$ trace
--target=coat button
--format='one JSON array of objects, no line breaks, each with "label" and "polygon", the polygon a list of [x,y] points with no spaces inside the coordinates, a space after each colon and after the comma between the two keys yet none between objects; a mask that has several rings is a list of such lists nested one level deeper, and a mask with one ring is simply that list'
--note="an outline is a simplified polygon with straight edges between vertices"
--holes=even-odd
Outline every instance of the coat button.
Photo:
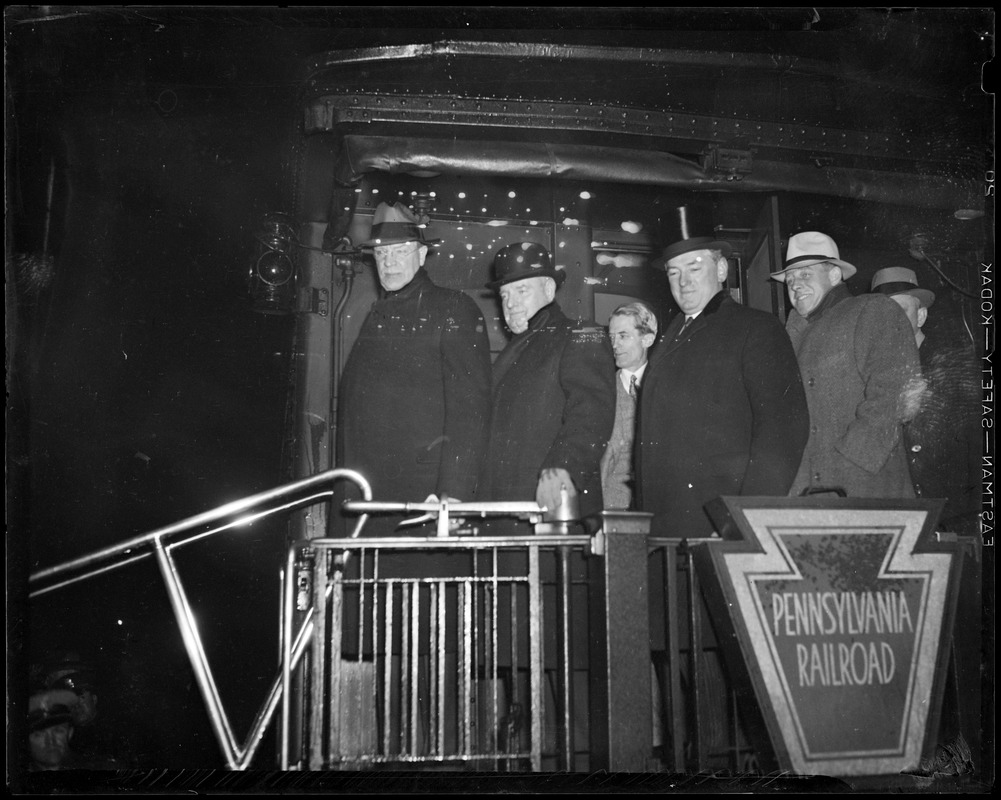
[{"label": "coat button", "polygon": [[819,482],[821,478],[821,477],[820,473],[815,473],[813,477],[814,482]]},{"label": "coat button", "polygon": [[915,453],[920,452],[922,448],[921,449],[921,445],[914,445],[911,447],[911,451]]},{"label": "coat button", "polygon": [[811,377],[811,378],[808,379],[808,386],[812,387],[815,386],[815,379]]},{"label": "coat button", "polygon": [[812,434],[816,434],[818,432],[818,428],[815,424],[813,427],[812,425],[810,430]]}]

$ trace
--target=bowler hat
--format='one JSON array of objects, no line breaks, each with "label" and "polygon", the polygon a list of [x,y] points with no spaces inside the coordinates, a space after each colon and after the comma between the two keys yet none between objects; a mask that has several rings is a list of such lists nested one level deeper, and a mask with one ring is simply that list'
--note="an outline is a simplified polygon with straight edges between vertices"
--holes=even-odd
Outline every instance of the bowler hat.
[{"label": "bowler hat", "polygon": [[378,246],[411,242],[417,242],[424,245],[430,245],[440,243],[439,239],[426,239],[418,218],[406,206],[398,202],[391,206],[381,202],[375,211],[369,240],[361,243],[358,247],[371,248]]},{"label": "bowler hat", "polygon": [[820,232],[810,231],[798,233],[790,237],[787,248],[786,260],[782,270],[770,274],[771,278],[784,282],[786,272],[792,269],[811,266],[822,263],[830,263],[841,268],[843,277],[846,280],[856,273],[856,267],[849,263],[840,259],[838,247],[832,238]]},{"label": "bowler hat", "polygon": [[555,280],[558,287],[565,278],[565,272],[553,266],[549,252],[541,245],[530,242],[521,242],[506,246],[497,252],[493,261],[495,280],[487,284],[488,288],[495,290],[505,284],[533,277],[549,277]]},{"label": "bowler hat", "polygon": [[720,250],[724,257],[729,257],[733,251],[730,243],[710,235],[694,236],[689,235],[693,226],[690,221],[695,224],[701,224],[692,220],[692,215],[686,205],[677,208],[677,213],[675,218],[676,228],[672,233],[678,240],[663,249],[661,256],[651,262],[652,267],[664,268],[669,260],[679,255],[696,250]]},{"label": "bowler hat", "polygon": [[890,296],[900,294],[908,294],[918,299],[922,308],[929,308],[935,300],[935,294],[929,290],[918,287],[916,272],[910,269],[902,267],[889,267],[878,270],[873,277],[870,291]]},{"label": "bowler hat", "polygon": [[79,699],[72,691],[61,689],[55,689],[36,693],[29,698],[29,711],[28,720],[29,732],[35,732],[55,725],[73,722],[73,716],[72,709]]}]

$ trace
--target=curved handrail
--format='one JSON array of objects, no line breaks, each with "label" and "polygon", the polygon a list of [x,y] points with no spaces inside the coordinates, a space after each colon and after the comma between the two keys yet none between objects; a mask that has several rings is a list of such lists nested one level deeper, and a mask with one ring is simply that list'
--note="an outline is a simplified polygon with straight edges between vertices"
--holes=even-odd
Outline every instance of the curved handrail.
[{"label": "curved handrail", "polygon": [[[368,482],[358,471],[342,468],[336,468],[237,500],[88,554],[32,573],[29,577],[29,585],[36,584],[122,556],[130,556],[126,563],[132,563],[135,559],[152,555],[156,546],[171,537],[196,531],[198,534],[174,545],[184,544],[253,521],[274,511],[309,503],[333,494],[333,484],[340,479],[350,480],[358,485],[366,501],[371,501],[372,491]],[[244,516],[256,509],[295,496],[295,501],[280,508],[270,508],[265,512]],[[84,579],[124,564],[106,565],[94,571],[62,583],[59,587]],[[366,513],[360,517],[351,534],[352,538],[358,537],[368,517]],[[207,532],[202,530],[205,526],[225,520],[226,524]],[[34,597],[57,586],[30,592],[29,596]],[[304,497],[299,496],[317,489],[322,490]],[[134,551],[148,549],[149,551],[135,556]]]},{"label": "curved handrail", "polygon": [[[279,697],[287,687],[289,672],[299,660],[313,630],[311,615],[307,615],[293,643],[290,627],[282,632],[284,640],[284,655],[282,667],[254,721],[250,734],[243,745],[237,740],[225,710],[176,566],[171,557],[171,549],[280,511],[302,506],[333,495],[333,487],[336,480],[347,479],[358,485],[366,502],[371,501],[372,493],[368,481],[359,473],[351,469],[335,468],[322,473],[249,496],[91,553],[36,572],[29,576],[29,583],[37,584],[97,565],[94,570],[69,577],[58,584],[45,586],[30,593],[32,597],[94,576],[150,556],[156,558],[196,681],[207,708],[215,736],[230,769],[247,769],[278,706]],[[358,538],[369,516],[362,514],[349,537]],[[168,544],[167,539],[189,533],[186,539]],[[207,531],[203,528],[220,522],[224,523]],[[109,563],[124,556],[119,562]]]}]

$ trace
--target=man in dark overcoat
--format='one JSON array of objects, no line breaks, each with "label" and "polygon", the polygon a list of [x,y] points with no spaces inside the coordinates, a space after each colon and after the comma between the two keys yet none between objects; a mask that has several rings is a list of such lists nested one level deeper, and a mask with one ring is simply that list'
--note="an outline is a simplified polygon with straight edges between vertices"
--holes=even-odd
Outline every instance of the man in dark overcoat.
[{"label": "man in dark overcoat", "polygon": [[513,336],[494,364],[491,424],[487,459],[484,464],[484,484],[491,500],[534,500],[551,510],[559,505],[563,490],[569,498],[577,497],[581,517],[601,511],[602,499],[599,464],[611,434],[615,411],[615,366],[605,332],[594,324],[571,321],[554,301],[564,273],[554,267],[548,251],[540,245],[526,242],[509,245],[498,252],[494,261],[496,280],[489,285],[500,294],[504,319]]},{"label": "man in dark overcoat", "polygon": [[871,288],[874,293],[884,294],[900,306],[911,325],[918,351],[922,374],[926,384],[917,413],[903,428],[904,442],[916,497],[946,499],[937,529],[971,535],[976,534],[980,505],[979,489],[981,448],[977,431],[977,420],[980,413],[980,375],[973,344],[957,337],[951,340],[942,334],[927,336],[923,330],[936,294],[919,286],[916,273],[911,269],[893,266],[878,270],[873,276]]},{"label": "man in dark overcoat", "polygon": [[731,245],[708,236],[684,238],[666,248],[654,265],[666,268],[673,295],[682,312],[674,317],[653,352],[640,393],[640,409],[636,440],[638,509],[653,514],[652,534],[675,537],[707,537],[715,532],[703,506],[720,495],[786,495],[794,479],[808,435],[807,407],[794,352],[779,320],[770,314],[737,304],[724,289]]},{"label": "man in dark overcoat", "polygon": [[853,297],[844,282],[857,271],[853,265],[841,259],[836,243],[828,235],[811,230],[790,236],[784,269],[771,276],[785,283],[793,307],[786,324],[800,365],[810,412],[810,438],[790,494],[797,495],[807,489],[843,489],[849,497],[911,498],[915,497],[903,442],[902,425],[916,413],[923,391],[917,348],[908,320],[897,304],[885,296],[870,294]]},{"label": "man in dark overcoat", "polygon": [[[382,292],[366,317],[345,366],[340,386],[339,465],[360,471],[370,482],[375,500],[420,502],[432,495],[470,502],[477,499],[476,480],[486,443],[490,409],[490,353],[485,323],[476,303],[464,293],[434,285],[424,268],[429,246],[415,216],[399,202],[395,206],[381,205],[376,210],[370,239],[360,246],[372,249]],[[373,516],[365,533],[392,532],[391,520]]]}]

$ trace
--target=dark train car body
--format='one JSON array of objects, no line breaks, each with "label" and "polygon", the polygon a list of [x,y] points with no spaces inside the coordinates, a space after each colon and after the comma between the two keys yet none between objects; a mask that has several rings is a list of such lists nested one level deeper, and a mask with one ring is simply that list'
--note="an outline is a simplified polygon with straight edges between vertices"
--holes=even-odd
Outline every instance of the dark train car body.
[{"label": "dark train car body", "polygon": [[[989,9],[152,9],[145,11],[25,7],[8,15],[8,514],[19,545],[11,551],[8,631],[17,634],[8,675],[15,711],[24,698],[29,662],[80,634],[92,596],[79,588],[68,604],[23,601],[28,573],[277,484],[345,466],[335,460],[339,375],[378,287],[371,258],[360,250],[379,202],[408,204],[441,242],[426,262],[433,281],[469,294],[487,321],[492,356],[508,341],[502,315],[491,290],[493,253],[518,240],[544,244],[567,276],[556,300],[568,316],[606,324],[612,309],[632,297],[651,302],[664,326],[676,310],[665,276],[649,264],[671,240],[680,206],[734,246],[727,289],[737,301],[786,319],[787,297],[768,275],[783,263],[788,236],[805,229],[827,232],[858,271],[848,288],[860,295],[880,267],[905,266],[938,296],[926,329],[968,351],[974,383],[993,345],[994,164],[993,97],[981,85],[993,51],[994,17]],[[253,546],[224,546],[191,563],[195,600],[224,608],[204,626],[222,639],[208,656],[232,662],[221,692],[249,722],[263,679],[274,667],[272,630],[279,590],[273,581],[289,542],[329,535],[330,518],[324,505],[250,532]],[[146,657],[180,646],[152,634],[162,613],[149,605],[147,573],[136,573],[121,592],[101,585],[103,621],[90,636],[124,686],[120,718],[135,720],[144,701],[161,710],[162,727],[142,722],[143,766],[215,766],[207,729],[168,706],[168,695],[198,704],[182,661],[170,681],[151,678]],[[967,458],[970,493],[979,504],[992,432]],[[970,506],[970,534],[981,535],[980,507]],[[193,731],[194,742],[180,751],[171,743]],[[248,641],[255,658],[231,659]]]}]

